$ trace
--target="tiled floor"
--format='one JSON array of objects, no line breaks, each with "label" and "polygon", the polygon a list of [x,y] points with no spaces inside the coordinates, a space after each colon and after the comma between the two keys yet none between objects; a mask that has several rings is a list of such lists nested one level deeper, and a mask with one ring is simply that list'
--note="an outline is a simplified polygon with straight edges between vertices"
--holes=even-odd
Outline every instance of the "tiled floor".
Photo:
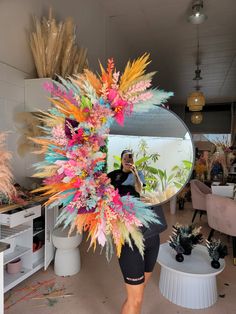
[{"label": "tiled floor", "polygon": [[[98,251],[94,253],[91,251],[87,252],[88,243],[84,240],[81,246],[82,267],[80,273],[74,276],[65,278],[56,277],[53,272],[53,265],[46,272],[40,271],[16,287],[9,293],[6,294],[7,301],[5,303],[8,308],[5,312],[7,314],[36,314],[41,313],[46,314],[50,313],[63,314],[116,314],[120,313],[120,307],[125,297],[125,293],[119,267],[115,256],[110,263],[107,263],[104,254],[100,255]],[[226,268],[217,278],[219,299],[215,305],[207,309],[201,310],[192,310],[177,306],[171,303],[161,295],[158,286],[158,282],[160,271],[159,265],[157,264],[149,284],[146,289],[142,314],[156,314],[160,313],[175,314],[201,313],[208,314],[236,314],[236,266],[233,266],[232,259],[232,245],[230,240],[227,236],[216,234],[215,236],[220,238],[225,241],[229,248],[229,255],[226,259]],[[74,295],[63,298],[56,298],[57,302],[53,304],[53,298],[51,303],[46,299],[32,299],[32,294],[30,294],[29,286],[33,286],[39,282],[43,281],[55,278],[57,285],[66,289],[65,293],[70,293]],[[169,228],[161,236],[161,243],[165,242],[171,231],[171,227],[175,222],[179,222],[183,224],[190,222],[192,215],[191,204],[187,203],[184,210],[177,210],[176,215],[170,215],[168,205],[165,210]],[[203,216],[201,220],[197,217],[196,222],[200,224],[203,228],[203,233],[206,238],[209,232],[206,216]],[[23,296],[28,293],[28,300]],[[22,287],[26,289],[19,292]],[[21,296],[22,301],[17,302]]]}]

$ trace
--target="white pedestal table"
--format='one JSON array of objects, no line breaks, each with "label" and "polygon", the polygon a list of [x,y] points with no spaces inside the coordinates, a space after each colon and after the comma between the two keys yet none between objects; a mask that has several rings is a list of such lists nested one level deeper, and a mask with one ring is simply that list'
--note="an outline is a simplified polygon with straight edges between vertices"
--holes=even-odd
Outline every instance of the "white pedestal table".
[{"label": "white pedestal table", "polygon": [[160,247],[158,258],[158,262],[161,266],[161,271],[159,285],[160,291],[162,295],[175,304],[179,305],[186,308],[197,309],[203,309],[212,306],[217,300],[218,295],[217,292],[216,275],[223,271],[225,265],[224,260],[220,260],[220,269],[215,269],[211,267],[211,260],[208,254],[206,247],[202,245],[198,245],[193,249],[192,254],[188,256],[184,255],[184,262],[178,262],[175,260],[176,252],[170,247],[168,243],[164,243]]}]

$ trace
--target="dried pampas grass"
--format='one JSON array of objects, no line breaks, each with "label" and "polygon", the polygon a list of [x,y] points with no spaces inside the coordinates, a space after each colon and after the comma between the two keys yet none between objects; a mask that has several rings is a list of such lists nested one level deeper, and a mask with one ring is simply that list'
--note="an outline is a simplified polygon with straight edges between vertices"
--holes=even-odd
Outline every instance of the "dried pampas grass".
[{"label": "dried pampas grass", "polygon": [[41,78],[46,77],[55,78],[56,75],[60,75],[64,78],[71,75],[81,73],[84,68],[88,67],[87,54],[87,49],[81,48],[76,46],[75,25],[72,18],[68,18],[63,22],[57,22],[52,13],[52,9],[50,7],[48,18],[43,17],[41,21],[38,17],[34,17],[34,22],[35,30],[30,37],[30,45],[35,63],[38,75]]},{"label": "dried pampas grass", "polygon": [[16,197],[16,192],[15,188],[13,184],[13,175],[10,168],[11,153],[6,150],[5,148],[6,134],[4,133],[0,133],[0,192],[2,193],[10,199],[12,199],[15,195]]}]

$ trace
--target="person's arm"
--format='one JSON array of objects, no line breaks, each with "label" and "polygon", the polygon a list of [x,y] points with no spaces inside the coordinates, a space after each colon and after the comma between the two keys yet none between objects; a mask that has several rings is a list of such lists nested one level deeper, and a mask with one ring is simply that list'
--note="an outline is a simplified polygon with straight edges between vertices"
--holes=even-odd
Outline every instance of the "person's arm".
[{"label": "person's arm", "polygon": [[135,166],[133,165],[131,168],[131,170],[134,176],[135,182],[134,180],[134,185],[136,192],[139,192],[137,193],[141,194],[143,186],[143,184],[140,178],[137,170]]}]

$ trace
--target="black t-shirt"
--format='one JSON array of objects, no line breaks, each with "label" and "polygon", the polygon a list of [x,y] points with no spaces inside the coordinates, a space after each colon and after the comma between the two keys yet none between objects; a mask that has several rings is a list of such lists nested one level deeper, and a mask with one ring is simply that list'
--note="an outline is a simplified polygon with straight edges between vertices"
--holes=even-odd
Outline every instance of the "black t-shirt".
[{"label": "black t-shirt", "polygon": [[152,205],[151,207],[150,205],[150,210],[152,210],[157,216],[161,224],[154,223],[150,223],[148,227],[148,228],[144,226],[141,227],[141,231],[145,240],[158,234],[159,234],[167,229],[167,224],[162,206],[158,205]]},{"label": "black t-shirt", "polygon": [[114,189],[118,189],[120,196],[124,196],[128,194],[134,196],[138,197],[140,196],[138,192],[136,191],[134,186],[132,185],[122,185],[123,182],[125,182],[131,172],[124,172],[120,169],[116,170],[115,170],[109,173],[108,172],[108,176],[111,180],[111,184],[116,188]]}]

